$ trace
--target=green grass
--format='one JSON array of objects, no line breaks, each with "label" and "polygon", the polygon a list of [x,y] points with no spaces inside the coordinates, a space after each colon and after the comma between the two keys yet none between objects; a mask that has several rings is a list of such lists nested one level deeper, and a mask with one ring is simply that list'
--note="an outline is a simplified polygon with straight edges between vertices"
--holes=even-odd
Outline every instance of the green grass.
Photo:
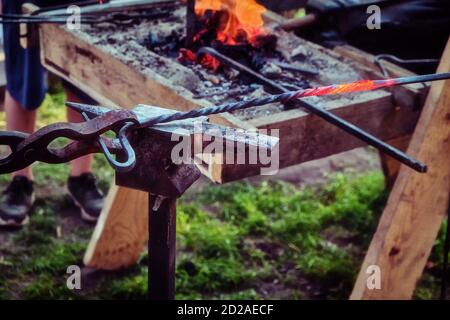
[{"label": "green grass", "polygon": [[[336,176],[331,183],[320,189],[298,189],[286,183],[263,183],[258,186],[241,183],[206,188],[193,197],[182,199],[178,205],[177,226],[178,254],[176,275],[177,299],[236,299],[278,298],[279,291],[287,292],[283,298],[320,298],[339,299],[348,298],[366,246],[361,244],[361,239],[366,239],[365,233],[374,229],[377,216],[386,197],[381,173],[370,173],[359,176]],[[31,299],[85,299],[90,298],[145,299],[147,292],[147,280],[146,257],[132,269],[103,277],[93,289],[79,293],[67,290],[65,286],[67,265],[80,264],[90,232],[82,232],[81,243],[57,238],[55,228],[55,217],[61,201],[51,198],[40,202],[32,218],[31,224],[14,235],[13,242],[17,247],[13,252],[2,251],[2,256],[6,257],[0,264],[0,296],[5,297],[15,297]],[[423,280],[416,293],[417,299],[436,298],[438,286],[436,274],[430,273]],[[441,237],[431,258],[438,262],[441,258]],[[298,283],[310,283],[316,293],[304,289]],[[276,282],[275,289],[263,289]]]},{"label": "green grass", "polygon": [[[330,228],[336,223],[345,224],[352,217],[358,217],[360,222],[352,226],[361,230],[351,230],[352,235],[368,229],[367,219],[376,215],[375,209],[385,198],[381,174],[375,173],[356,177],[337,176],[331,184],[322,189],[298,189],[289,184],[277,182],[271,183],[267,182],[257,186],[241,183],[206,188],[193,198],[182,199],[179,203],[177,217],[178,262],[176,273],[177,298],[207,298],[226,299],[241,298],[256,299],[277,297],[277,290],[289,291],[288,297],[310,297],[310,292],[302,292],[298,285],[299,280],[310,281],[325,298],[344,298],[348,296],[360,261],[351,242],[345,239],[345,231],[328,236]],[[71,292],[65,288],[66,268],[72,264],[80,265],[90,232],[80,232],[85,238],[80,243],[56,237],[55,220],[61,205],[61,200],[50,198],[39,202],[29,226],[14,234],[13,241],[18,247],[14,252],[6,254],[9,263],[0,264],[0,294],[13,292],[13,296],[32,299],[37,298],[67,299],[92,298],[142,299],[147,295],[147,276],[145,258],[135,267],[101,280],[94,290],[81,293]],[[278,289],[260,290],[271,283],[278,283]],[[372,190],[371,195],[363,190]],[[344,234],[343,239],[339,239],[339,234]]]},{"label": "green grass", "polygon": [[[349,294],[360,263],[359,257],[355,255],[355,248],[347,238],[350,233],[352,240],[366,239],[366,234],[373,231],[381,206],[385,202],[384,181],[381,173],[371,173],[361,176],[351,177],[337,174],[330,184],[319,190],[307,189],[300,190],[289,184],[278,182],[264,182],[258,186],[240,183],[228,186],[208,187],[200,195],[196,195],[195,205],[187,208],[187,213],[182,213],[179,223],[181,237],[186,232],[188,248],[193,248],[194,253],[208,258],[216,256],[219,264],[228,263],[227,269],[235,268],[237,276],[253,267],[260,272],[245,276],[247,284],[240,279],[234,279],[225,271],[219,278],[221,284],[230,284],[222,289],[231,289],[234,281],[244,287],[254,283],[262,282],[270,275],[277,275],[277,270],[287,265],[299,272],[301,276],[315,282],[321,282],[323,294],[327,297],[346,298]],[[258,249],[242,246],[243,239],[259,237],[266,241],[270,252],[271,244],[279,244],[283,253],[278,256],[270,253],[256,254],[254,259],[249,259],[249,251]],[[344,226],[346,231],[329,236],[325,235],[332,225]],[[240,264],[246,266],[242,271],[235,265],[237,253],[237,259],[244,257]],[[199,276],[195,274],[186,283],[193,285]],[[211,276],[218,277],[214,272],[215,263],[208,262],[213,269]],[[211,212],[204,213],[200,210],[203,205]],[[200,281],[200,285],[214,287],[214,283],[206,284]],[[279,275],[279,281],[283,281],[283,276]],[[190,259],[190,264],[196,259]]]}]

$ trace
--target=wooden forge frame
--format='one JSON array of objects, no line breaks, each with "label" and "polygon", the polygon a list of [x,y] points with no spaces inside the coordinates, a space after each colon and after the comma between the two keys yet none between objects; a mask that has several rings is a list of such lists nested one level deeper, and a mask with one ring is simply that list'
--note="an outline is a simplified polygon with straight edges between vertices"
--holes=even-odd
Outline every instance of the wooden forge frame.
[{"label": "wooden forge frame", "polygon": [[[450,178],[450,162],[445,150],[449,150],[448,118],[443,115],[449,112],[450,81],[433,84],[417,128],[421,105],[424,100],[426,88],[421,85],[411,85],[395,88],[375,99],[337,107],[332,109],[337,115],[382,139],[405,150],[414,132],[408,152],[429,164],[431,173],[420,175],[407,168],[402,167],[352,293],[351,299],[387,299],[410,298],[424,267],[432,245],[448,206],[448,182]],[[130,107],[140,103],[153,104],[163,107],[187,110],[209,105],[205,100],[193,100],[185,88],[175,86],[159,76],[150,77],[142,74],[93,45],[84,41],[60,27],[52,25],[41,25],[40,30],[40,44],[43,65],[50,71],[80,88],[104,105]],[[111,270],[131,265],[137,260],[147,240],[148,211],[148,198],[146,193],[112,185],[105,207],[94,232],[84,260],[86,266]],[[275,128],[280,130],[280,167],[286,167],[349,150],[364,145],[361,141],[316,117],[299,110],[289,110],[274,115],[243,121],[230,114],[215,116],[211,120],[220,124],[254,130]],[[312,47],[327,51],[328,54],[352,59],[352,65],[370,78],[383,78],[373,65],[371,56],[351,47],[340,47],[332,52],[311,43]],[[204,169],[212,180],[221,183],[240,179],[256,173],[211,163]],[[383,273],[381,290],[368,290],[366,286],[366,267],[373,264],[379,265]],[[400,166],[385,156],[383,163],[389,176],[394,178]],[[410,72],[389,63],[387,67],[391,76],[407,76]],[[450,71],[450,43],[446,50],[440,71]],[[417,235],[418,226],[422,226],[426,232]],[[415,192],[415,188],[420,188],[420,194]],[[431,210],[426,215],[423,210]],[[273,15],[271,19],[280,19]]]}]

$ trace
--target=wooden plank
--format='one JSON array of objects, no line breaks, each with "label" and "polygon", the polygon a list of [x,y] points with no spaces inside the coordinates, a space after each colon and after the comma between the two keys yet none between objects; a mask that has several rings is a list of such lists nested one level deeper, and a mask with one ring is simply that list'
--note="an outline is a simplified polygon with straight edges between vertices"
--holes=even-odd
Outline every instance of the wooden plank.
[{"label": "wooden plank", "polygon": [[102,99],[106,97],[114,104],[123,107],[131,107],[144,101],[148,104],[158,104],[163,107],[172,108],[177,107],[181,110],[187,110],[199,107],[199,104],[188,98],[190,93],[186,90],[180,92],[183,88],[176,88],[169,82],[155,74],[153,78],[143,75],[124,63],[114,58],[109,54],[77,37],[73,34],[56,25],[42,25],[40,34],[42,53],[42,62],[44,66],[64,79],[74,84],[95,99]]},{"label": "wooden plank", "polygon": [[84,264],[89,267],[107,270],[115,270],[133,265],[139,258],[147,242],[148,236],[147,228],[148,224],[148,196],[146,192],[139,191],[113,185],[109,191],[102,213],[97,223],[84,258]]},{"label": "wooden plank", "polygon": [[[433,83],[424,108],[408,149],[408,153],[425,162],[429,167],[429,171],[425,174],[419,174],[403,166],[400,171],[359,274],[350,299],[411,299],[417,282],[421,275],[449,205],[450,167],[450,80]],[[381,290],[368,290],[366,269],[371,265],[378,265],[381,271]],[[450,40],[448,41],[438,72],[450,72]]]},{"label": "wooden plank", "polygon": [[[394,184],[401,166],[401,163],[397,160],[385,154],[380,152],[379,154],[382,168],[384,173],[385,179],[385,184],[389,190]],[[390,145],[395,147],[400,150],[406,151],[408,147],[411,140],[411,135],[401,137],[397,138],[387,141]]]},{"label": "wooden plank", "polygon": [[[343,46],[338,46],[333,49],[334,51],[343,56],[351,59],[373,70],[379,70],[378,66],[374,62],[374,56],[357,48],[353,47],[349,45],[341,45]],[[387,61],[382,61],[385,67],[388,72],[390,77],[411,76],[416,75],[413,72],[397,65]]]}]

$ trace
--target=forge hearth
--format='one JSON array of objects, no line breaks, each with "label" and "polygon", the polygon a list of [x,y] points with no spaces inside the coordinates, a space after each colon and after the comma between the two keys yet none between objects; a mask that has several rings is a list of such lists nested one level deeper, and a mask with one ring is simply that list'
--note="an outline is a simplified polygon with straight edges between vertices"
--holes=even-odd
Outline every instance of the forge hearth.
[{"label": "forge hearth", "polygon": [[[183,51],[192,50],[184,47],[186,12],[185,7],[179,7],[168,17],[143,22],[131,27],[124,27],[107,25],[83,26],[83,30],[73,32],[79,37],[99,47],[106,52],[145,74],[154,73],[163,77],[174,85],[187,89],[193,99],[200,98],[214,104],[219,104],[236,101],[244,96],[248,98],[270,94],[263,86],[229,68],[222,66],[217,69],[206,67],[183,56]],[[306,88],[313,86],[356,81],[364,76],[350,65],[331,55],[319,47],[285,32],[272,30],[263,36],[274,44],[270,51],[265,47],[260,51],[254,48],[249,43],[229,45],[216,41],[209,42],[221,52],[263,74],[289,89]],[[284,107],[279,103],[237,112],[235,116],[242,120],[246,120],[278,113],[284,111]],[[340,106],[380,98],[387,94],[382,92],[359,93],[338,98]],[[319,76],[304,76],[277,66],[279,62],[288,63],[309,70],[318,70]],[[336,97],[313,97],[306,100],[319,106],[327,108],[336,106]],[[201,43],[207,45],[208,41]],[[252,53],[250,58],[248,53]]]},{"label": "forge hearth", "polygon": [[[183,50],[195,50],[185,46],[186,7],[179,7],[163,18],[143,21],[131,26],[98,25],[94,26],[83,25],[81,30],[69,31],[62,27],[49,25],[42,27],[41,34],[44,66],[81,88],[103,104],[130,107],[140,103],[151,104],[179,110],[184,110],[238,101],[268,95],[269,91],[256,81],[243,77],[234,70],[223,66],[215,70],[189,60],[180,59]],[[212,116],[211,121],[224,125],[252,129],[279,129],[281,138],[280,149],[280,166],[284,167],[351,149],[365,144],[314,116],[307,114],[300,108],[289,110],[277,103],[233,113]],[[266,28],[268,37],[276,38],[274,51],[265,52],[261,60],[265,63],[261,68],[250,66],[284,87],[304,87],[350,82],[366,78],[381,78],[378,72],[364,65],[345,58],[331,51],[283,31]],[[322,108],[333,109],[336,114],[384,140],[388,140],[409,134],[414,128],[419,112],[417,108],[422,92],[408,87],[397,87],[391,91],[383,91],[356,93],[343,96],[310,97],[303,100]],[[279,65],[284,63],[308,70],[317,70],[319,75],[305,75],[284,69],[280,75]],[[223,182],[233,180],[235,176],[242,177],[242,173],[231,172],[224,164],[216,180]],[[241,54],[249,43],[233,44],[219,43],[219,50],[232,50]],[[256,173],[248,171],[248,176]]]}]

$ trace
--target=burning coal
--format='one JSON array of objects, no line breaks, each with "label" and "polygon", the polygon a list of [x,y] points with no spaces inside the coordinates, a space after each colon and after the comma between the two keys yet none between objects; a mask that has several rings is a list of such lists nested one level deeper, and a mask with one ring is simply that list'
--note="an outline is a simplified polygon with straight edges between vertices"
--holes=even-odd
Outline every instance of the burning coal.
[{"label": "burning coal", "polygon": [[[231,56],[236,55],[244,57],[253,56],[252,51],[261,49],[267,45],[269,37],[263,27],[264,23],[262,16],[266,9],[254,0],[197,0],[195,4],[195,11],[196,19],[194,35],[191,42],[192,44],[190,48],[184,48],[180,50],[182,61],[195,62],[196,58],[195,52],[200,48],[206,46],[211,46]],[[206,68],[216,71],[222,64],[214,57],[206,55],[199,62]],[[275,40],[272,36],[271,41]],[[274,46],[270,47],[273,51]],[[249,60],[247,64],[252,63]]]}]

